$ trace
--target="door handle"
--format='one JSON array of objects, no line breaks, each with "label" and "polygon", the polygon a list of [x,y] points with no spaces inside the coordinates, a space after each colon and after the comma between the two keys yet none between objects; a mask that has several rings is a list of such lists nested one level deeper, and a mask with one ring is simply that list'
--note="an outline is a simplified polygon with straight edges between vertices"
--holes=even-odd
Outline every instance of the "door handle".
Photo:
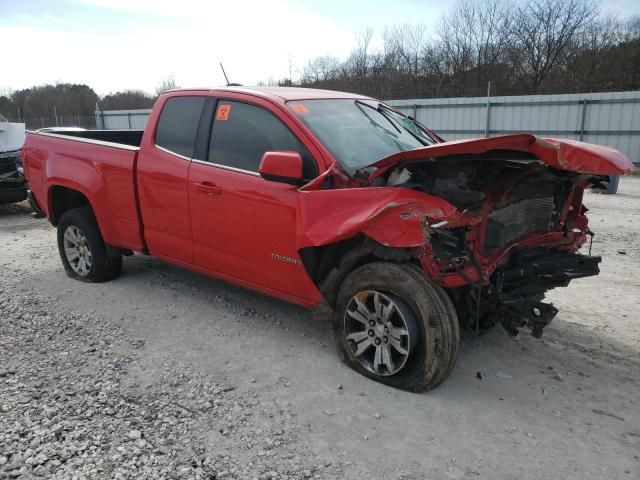
[{"label": "door handle", "polygon": [[222,192],[221,188],[214,184],[210,182],[201,182],[203,183],[198,183],[194,184],[194,185],[197,190],[210,195],[218,195]]}]

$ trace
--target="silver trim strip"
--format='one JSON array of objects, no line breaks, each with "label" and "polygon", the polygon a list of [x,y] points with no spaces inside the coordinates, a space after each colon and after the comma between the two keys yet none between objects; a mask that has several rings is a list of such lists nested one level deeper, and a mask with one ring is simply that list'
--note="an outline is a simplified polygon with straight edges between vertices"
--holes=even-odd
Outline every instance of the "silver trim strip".
[{"label": "silver trim strip", "polygon": [[233,167],[195,159],[190,160],[196,163],[216,167],[227,170],[233,171],[239,173],[246,174],[259,177],[262,176],[257,172],[249,171]]},{"label": "silver trim strip", "polygon": [[136,147],[124,144],[99,140],[97,140],[69,135],[58,134],[46,132],[28,131],[28,134],[33,135],[37,135],[73,141],[98,145],[107,147],[116,148],[124,150],[135,151],[139,151],[141,147]]},{"label": "silver trim strip", "polygon": [[160,146],[156,144],[154,144],[155,147],[160,150],[164,152],[177,157],[183,159],[187,161],[191,161],[192,159],[188,157]]}]

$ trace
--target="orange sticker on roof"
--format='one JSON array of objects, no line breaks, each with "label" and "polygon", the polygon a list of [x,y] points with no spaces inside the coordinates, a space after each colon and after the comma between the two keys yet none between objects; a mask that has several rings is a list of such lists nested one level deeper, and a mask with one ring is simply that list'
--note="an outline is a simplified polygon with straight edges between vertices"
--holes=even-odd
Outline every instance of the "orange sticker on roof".
[{"label": "orange sticker on roof", "polygon": [[307,114],[311,111],[303,104],[289,104],[290,108],[297,114]]},{"label": "orange sticker on roof", "polygon": [[222,104],[218,106],[215,118],[217,120],[224,121],[228,120],[229,115],[231,110],[231,105],[227,104]]}]

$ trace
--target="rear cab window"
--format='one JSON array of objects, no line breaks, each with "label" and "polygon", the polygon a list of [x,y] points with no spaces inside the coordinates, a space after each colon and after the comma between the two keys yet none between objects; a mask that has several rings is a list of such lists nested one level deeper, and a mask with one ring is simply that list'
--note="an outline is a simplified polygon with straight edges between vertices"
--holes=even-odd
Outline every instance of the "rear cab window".
[{"label": "rear cab window", "polygon": [[263,154],[268,151],[294,151],[299,152],[303,160],[303,176],[309,180],[315,178],[318,174],[318,168],[316,162],[308,151],[288,127],[272,113],[261,107],[237,101],[220,100],[217,105],[211,130],[208,154],[208,161],[214,164],[253,173],[258,171]]},{"label": "rear cab window", "polygon": [[155,140],[156,145],[173,153],[191,159],[193,156],[197,132],[201,114],[206,98],[201,96],[180,96],[168,98],[163,107],[158,123]]}]

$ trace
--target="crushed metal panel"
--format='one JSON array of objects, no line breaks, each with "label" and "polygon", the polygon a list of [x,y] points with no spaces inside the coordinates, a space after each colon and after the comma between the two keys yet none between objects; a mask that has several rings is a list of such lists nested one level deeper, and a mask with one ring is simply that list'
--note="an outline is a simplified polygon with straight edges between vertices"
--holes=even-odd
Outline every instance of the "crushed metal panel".
[{"label": "crushed metal panel", "polygon": [[458,214],[455,207],[441,198],[406,189],[389,187],[379,188],[358,188],[310,191],[301,192],[298,198],[299,206],[298,242],[299,248],[324,245],[352,237],[358,233],[363,233],[385,246],[410,247],[425,244],[425,234],[424,227],[426,218],[448,218]]},{"label": "crushed metal panel", "polygon": [[460,140],[436,144],[421,148],[397,153],[371,164],[378,169],[372,174],[371,179],[375,179],[394,166],[400,163],[418,161],[452,155],[467,154],[480,154],[495,150],[511,150],[521,152],[529,152],[548,165],[561,170],[602,175],[622,174],[631,172],[635,170],[632,162],[626,155],[612,148],[598,145],[594,145],[572,140],[564,140],[548,138],[541,138],[528,134],[515,134],[488,138]]}]

